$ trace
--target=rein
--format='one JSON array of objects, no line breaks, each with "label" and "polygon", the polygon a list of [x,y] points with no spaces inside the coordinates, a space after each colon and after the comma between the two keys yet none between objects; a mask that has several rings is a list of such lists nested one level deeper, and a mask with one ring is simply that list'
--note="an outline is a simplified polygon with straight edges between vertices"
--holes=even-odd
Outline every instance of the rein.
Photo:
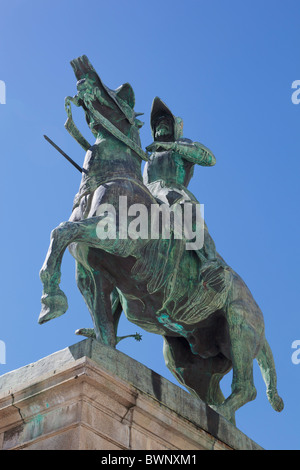
[{"label": "rein", "polygon": [[[91,101],[87,101],[89,102],[85,103],[91,114],[94,118],[94,122],[93,127],[97,124],[101,124],[104,128],[106,130],[115,137],[115,138],[123,143],[137,154],[143,161],[148,161],[148,157],[147,155],[138,144],[128,137],[115,126],[106,118],[99,112],[93,108]],[[65,127],[74,139],[87,151],[91,146],[82,135],[76,126],[71,115],[68,118],[65,124]]]}]

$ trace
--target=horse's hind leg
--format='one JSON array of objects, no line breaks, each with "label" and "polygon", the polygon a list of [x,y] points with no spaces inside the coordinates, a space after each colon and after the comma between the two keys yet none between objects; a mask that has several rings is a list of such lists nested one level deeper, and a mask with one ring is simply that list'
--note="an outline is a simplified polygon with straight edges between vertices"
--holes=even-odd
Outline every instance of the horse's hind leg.
[{"label": "horse's hind leg", "polygon": [[230,339],[230,346],[233,371],[232,392],[222,405],[213,408],[229,420],[231,420],[237,410],[248,402],[254,400],[257,392],[253,380],[253,361],[262,336],[263,328],[259,325],[254,326],[247,321],[247,306],[242,302],[237,301],[231,303],[228,308],[227,317]]},{"label": "horse's hind leg", "polygon": [[262,373],[263,378],[267,387],[267,395],[268,399],[272,406],[274,410],[279,412],[283,410],[284,404],[282,398],[278,395],[277,386],[277,376],[272,352],[270,347],[265,337],[262,347],[256,358]]},{"label": "horse's hind leg", "polygon": [[225,399],[220,388],[220,381],[225,374],[231,369],[231,362],[222,355],[206,358],[205,359],[192,353],[189,343],[184,337],[170,337],[168,336],[164,338],[164,356],[165,362],[170,371],[181,384],[190,391],[191,394],[199,398],[209,405],[217,405],[222,403]]}]

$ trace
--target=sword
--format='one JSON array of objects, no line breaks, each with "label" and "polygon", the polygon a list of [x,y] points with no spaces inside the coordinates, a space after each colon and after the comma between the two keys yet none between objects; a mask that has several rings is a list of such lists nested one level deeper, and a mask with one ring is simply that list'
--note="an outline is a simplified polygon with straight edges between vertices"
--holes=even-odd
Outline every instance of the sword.
[{"label": "sword", "polygon": [[82,168],[61,149],[48,137],[45,134],[44,137],[59,153],[60,153],[79,171],[82,173],[83,173],[87,174],[88,172],[86,169]]}]

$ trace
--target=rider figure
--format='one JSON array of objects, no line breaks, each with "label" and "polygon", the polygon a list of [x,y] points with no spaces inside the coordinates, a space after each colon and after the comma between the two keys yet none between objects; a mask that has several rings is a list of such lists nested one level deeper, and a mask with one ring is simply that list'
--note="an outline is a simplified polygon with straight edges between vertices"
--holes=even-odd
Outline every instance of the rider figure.
[{"label": "rider figure", "polygon": [[[157,97],[153,101],[151,113],[151,128],[154,142],[145,149],[152,154],[145,166],[143,178],[144,182],[154,197],[163,203],[173,204],[186,202],[196,204],[200,204],[187,187],[193,175],[195,163],[204,166],[212,166],[217,162],[211,151],[201,144],[182,137],[183,122],[181,118],[175,117],[161,99]],[[208,231],[207,227],[204,221],[204,242],[202,247],[195,252],[201,261],[200,277],[204,285],[220,292],[227,291],[230,281],[229,269],[221,257],[217,254],[215,244]]]},{"label": "rider figure", "polygon": [[[144,169],[144,182],[147,186],[152,194],[163,202],[167,203],[171,205],[175,202],[190,202],[195,204],[199,204],[196,198],[187,188],[188,185],[193,175],[195,163],[204,166],[215,166],[216,160],[212,152],[203,145],[186,138],[182,138],[182,133],[183,123],[182,119],[174,116],[166,105],[157,96],[153,102],[151,114],[151,128],[154,142],[146,148],[151,154],[149,160]],[[216,260],[216,250],[215,245],[205,225],[204,245],[201,249],[200,258],[203,259],[203,255],[208,260]]]}]

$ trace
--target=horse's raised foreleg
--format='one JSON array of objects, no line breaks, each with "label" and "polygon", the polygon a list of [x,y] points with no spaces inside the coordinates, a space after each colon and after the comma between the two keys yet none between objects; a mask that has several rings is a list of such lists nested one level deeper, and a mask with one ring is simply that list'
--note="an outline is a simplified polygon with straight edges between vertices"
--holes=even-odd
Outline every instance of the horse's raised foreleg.
[{"label": "horse's raised foreleg", "polygon": [[43,284],[42,307],[38,322],[41,324],[44,323],[65,313],[68,307],[67,299],[65,295],[59,287],[61,275],[61,269],[60,271],[63,256],[66,248],[72,241],[78,231],[76,224],[67,222],[62,224],[51,232],[50,241],[50,245],[44,263],[40,272],[40,278]]},{"label": "horse's raised foreleg", "polygon": [[43,323],[64,314],[68,308],[67,301],[65,294],[60,290],[59,286],[61,275],[61,264],[64,253],[66,249],[71,243],[76,242],[83,243],[90,247],[98,248],[113,254],[121,256],[129,256],[137,247],[137,241],[129,239],[122,240],[112,239],[102,239],[97,236],[97,226],[103,217],[94,217],[77,222],[64,222],[52,231],[50,245],[44,264],[40,272],[40,277],[43,284],[42,309],[39,319],[39,323]]}]

